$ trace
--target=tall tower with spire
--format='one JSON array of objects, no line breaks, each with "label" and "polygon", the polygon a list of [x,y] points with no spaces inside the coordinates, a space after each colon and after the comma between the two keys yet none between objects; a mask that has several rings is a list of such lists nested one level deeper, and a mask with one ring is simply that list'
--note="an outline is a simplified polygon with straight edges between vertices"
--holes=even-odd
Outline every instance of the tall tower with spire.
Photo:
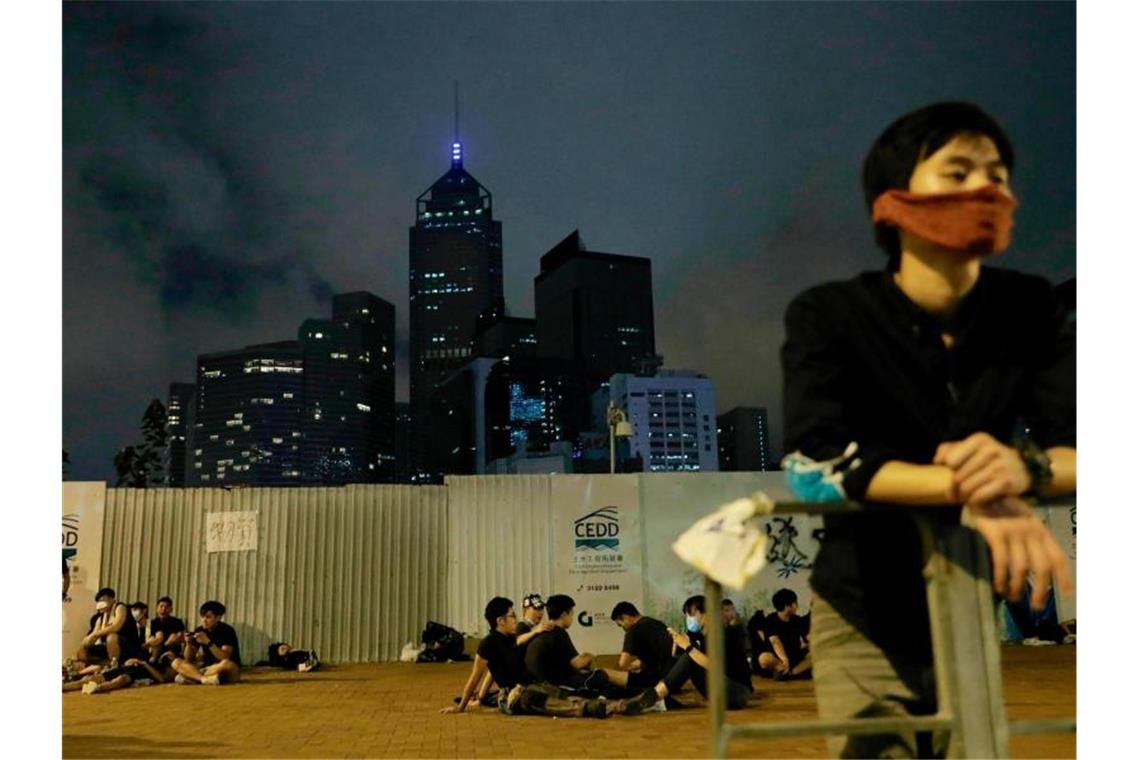
[{"label": "tall tower with spire", "polygon": [[479,314],[503,299],[501,223],[493,218],[492,194],[463,168],[463,147],[458,134],[458,95],[456,90],[456,132],[451,146],[450,169],[417,198],[415,223],[409,229],[410,401],[413,427],[412,444],[413,472],[419,480],[443,474],[439,463],[453,444],[432,433],[433,397],[437,384],[474,357]]}]

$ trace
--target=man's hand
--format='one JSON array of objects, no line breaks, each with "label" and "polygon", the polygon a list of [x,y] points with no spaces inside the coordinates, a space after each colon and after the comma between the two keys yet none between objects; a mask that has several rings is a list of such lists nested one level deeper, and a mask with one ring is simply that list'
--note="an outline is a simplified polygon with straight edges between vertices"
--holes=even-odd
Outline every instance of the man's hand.
[{"label": "man's hand", "polygon": [[444,708],[438,712],[443,716],[448,716],[461,712],[465,712],[470,709],[477,709],[481,707],[479,700],[476,698],[472,697],[470,702],[468,702],[462,707],[456,704],[451,705],[450,708]]},{"label": "man's hand", "polygon": [[969,506],[975,529],[984,537],[991,551],[995,590],[1013,600],[1020,599],[1023,593],[1028,572],[1033,570],[1035,583],[1030,601],[1032,609],[1039,610],[1044,608],[1054,578],[1063,593],[1073,592],[1073,583],[1066,555],[1052,534],[1027,503],[1017,497],[1007,497],[989,504]]},{"label": "man's hand", "polygon": [[131,658],[125,661],[124,666],[128,667],[141,665],[143,664],[141,660],[137,658]]},{"label": "man's hand", "polygon": [[206,645],[210,641],[209,637],[207,633],[203,631],[198,631],[200,632],[195,633],[193,638],[196,643],[200,645]]},{"label": "man's hand", "polygon": [[556,627],[552,622],[548,621],[543,621],[535,627],[533,630],[538,633],[543,633],[548,632],[552,630]]},{"label": "man's hand", "polygon": [[791,667],[790,662],[786,659],[778,658],[776,663],[773,669],[778,673],[784,673],[789,671]]},{"label": "man's hand", "polygon": [[688,648],[691,643],[689,636],[687,634],[670,629],[668,631],[672,637],[675,645],[682,650]]},{"label": "man's hand", "polygon": [[968,505],[982,504],[1008,496],[1019,496],[1030,488],[1032,480],[1017,450],[1001,443],[988,434],[979,432],[959,441],[942,443],[937,450],[932,463],[949,467],[954,471],[954,486],[961,503]]}]

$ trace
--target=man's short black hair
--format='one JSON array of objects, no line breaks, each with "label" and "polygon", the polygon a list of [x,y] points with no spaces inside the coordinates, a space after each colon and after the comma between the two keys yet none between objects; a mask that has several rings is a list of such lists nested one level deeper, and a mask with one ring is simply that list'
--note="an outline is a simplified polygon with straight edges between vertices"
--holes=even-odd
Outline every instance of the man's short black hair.
[{"label": "man's short black hair", "polygon": [[226,612],[226,607],[220,602],[211,600],[202,604],[199,611],[200,615],[204,615],[208,612],[212,613],[217,616],[223,616]]},{"label": "man's short black hair", "polygon": [[734,606],[734,603],[732,599],[726,598],[722,600],[722,607],[725,607]]},{"label": "man's short black hair", "polygon": [[623,601],[615,605],[611,614],[611,620],[615,621],[624,616],[638,617],[640,614],[637,608],[631,602]]},{"label": "man's short black hair", "polygon": [[[995,120],[975,104],[963,102],[939,102],[909,113],[892,123],[874,142],[863,163],[862,182],[865,201],[869,212],[878,196],[890,189],[907,190],[916,165],[959,134],[974,134],[989,137],[994,143],[1008,171],[1012,174],[1014,161],[1013,145]],[[897,271],[901,254],[898,229],[885,224],[875,226],[875,241],[888,255],[888,270]]]},{"label": "man's short black hair", "polygon": [[553,621],[572,609],[576,606],[575,600],[569,596],[564,594],[556,594],[549,597],[546,604],[548,618]]},{"label": "man's short black hair", "polygon": [[144,602],[140,600],[135,602],[130,605],[130,609],[134,610],[139,609],[145,610],[149,610],[148,605]]},{"label": "man's short black hair", "polygon": [[112,598],[116,598],[116,593],[114,589],[109,587],[104,587],[97,592],[95,596],[95,601],[99,601],[102,597],[106,596],[110,596]]},{"label": "man's short black hair", "polygon": [[777,591],[772,598],[773,604],[777,612],[782,611],[788,606],[798,601],[798,598],[794,591],[785,588]]},{"label": "man's short black hair", "polygon": [[160,604],[164,602],[168,603],[171,606],[173,606],[173,600],[168,596],[163,596],[158,599],[156,604]]},{"label": "man's short black hair", "polygon": [[699,612],[703,614],[705,611],[705,597],[702,595],[695,595],[686,599],[682,607],[682,613],[688,613],[691,611]]},{"label": "man's short black hair", "polygon": [[513,606],[513,601],[507,598],[497,596],[490,599],[485,607],[484,617],[493,631],[496,627],[496,622],[498,618],[506,615]]}]

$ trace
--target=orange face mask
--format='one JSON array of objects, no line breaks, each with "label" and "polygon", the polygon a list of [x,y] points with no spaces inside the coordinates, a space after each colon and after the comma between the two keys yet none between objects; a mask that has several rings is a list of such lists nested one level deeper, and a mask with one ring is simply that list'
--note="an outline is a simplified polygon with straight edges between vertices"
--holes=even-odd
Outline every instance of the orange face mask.
[{"label": "orange face mask", "polygon": [[875,200],[872,210],[872,221],[900,228],[938,246],[975,255],[988,255],[1003,252],[1009,245],[1014,211],[1017,201],[1003,193],[992,184],[972,191],[938,194],[918,194],[896,189],[886,191]]}]

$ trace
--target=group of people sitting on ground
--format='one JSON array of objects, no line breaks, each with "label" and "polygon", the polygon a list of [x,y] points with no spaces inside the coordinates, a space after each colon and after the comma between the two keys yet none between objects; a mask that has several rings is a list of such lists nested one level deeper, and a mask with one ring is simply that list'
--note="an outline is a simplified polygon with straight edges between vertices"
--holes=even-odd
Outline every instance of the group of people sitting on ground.
[{"label": "group of people sitting on ground", "polygon": [[494,597],[487,603],[484,614],[491,630],[479,645],[471,673],[456,704],[440,710],[445,713],[465,712],[471,705],[497,706],[503,714],[606,718],[613,714],[632,715],[680,706],[673,698],[689,681],[704,698],[708,696],[707,670],[710,662],[706,650],[709,625],[724,625],[726,692],[726,707],[736,710],[746,707],[753,692],[751,661],[760,673],[766,672],[782,680],[787,677],[805,677],[810,671],[806,625],[795,615],[798,605],[794,592],[783,588],[773,599],[778,609],[755,628],[759,642],[749,655],[745,630],[731,601],[726,600],[720,622],[706,613],[705,596],[690,596],[682,605],[686,631],[675,631],[654,618],[642,615],[632,603],[624,600],[615,606],[610,617],[625,633],[616,669],[595,667],[593,653],[578,652],[567,630],[573,625],[575,602],[569,595],[556,594],[544,601],[538,593],[525,596],[521,621],[510,598]]},{"label": "group of people sitting on ground", "polygon": [[219,685],[239,681],[241,673],[241,660],[237,634],[233,627],[222,621],[227,608],[220,602],[211,600],[202,604],[199,610],[201,625],[189,632],[183,621],[173,615],[173,600],[168,596],[161,597],[156,604],[157,617],[150,619],[148,605],[140,600],[129,605],[117,600],[114,588],[103,588],[95,595],[96,611],[90,621],[89,629],[74,659],[65,666],[63,691],[81,690],[86,694],[96,694],[132,686],[167,683]]}]

